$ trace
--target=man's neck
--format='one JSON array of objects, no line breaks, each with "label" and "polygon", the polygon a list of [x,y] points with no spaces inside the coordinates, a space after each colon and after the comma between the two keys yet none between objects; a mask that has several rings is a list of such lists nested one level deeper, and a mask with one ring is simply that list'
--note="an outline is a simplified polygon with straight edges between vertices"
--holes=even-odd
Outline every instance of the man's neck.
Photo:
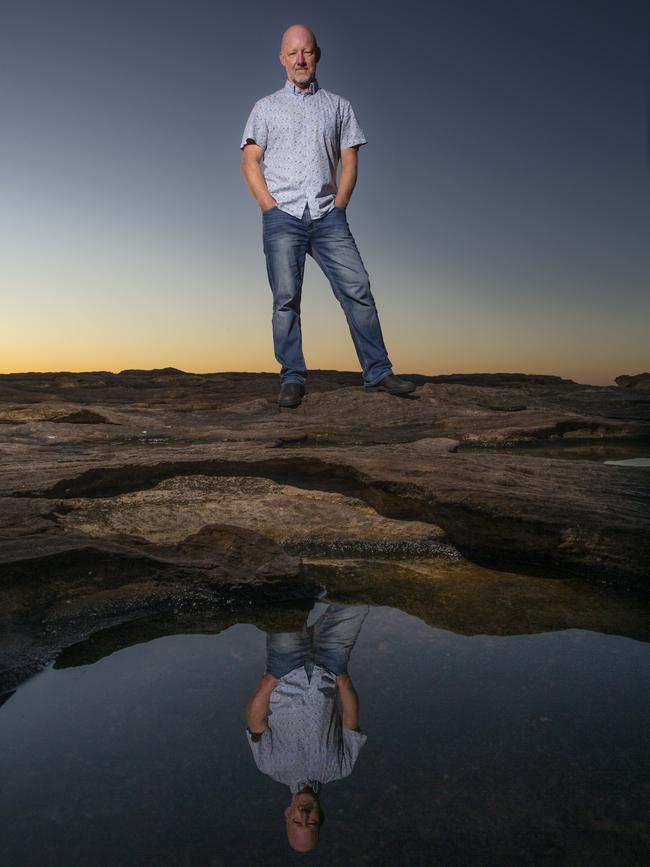
[{"label": "man's neck", "polygon": [[[316,798],[318,798],[318,794],[321,787],[322,783],[315,781],[311,783],[304,783],[297,791],[293,793],[293,798],[300,794],[312,795]],[[290,789],[292,788],[290,784]]]},{"label": "man's neck", "polygon": [[290,85],[304,93],[309,92],[313,89],[312,87],[316,81],[315,76],[312,80],[305,84],[301,84],[292,80],[288,78],[286,83]]}]

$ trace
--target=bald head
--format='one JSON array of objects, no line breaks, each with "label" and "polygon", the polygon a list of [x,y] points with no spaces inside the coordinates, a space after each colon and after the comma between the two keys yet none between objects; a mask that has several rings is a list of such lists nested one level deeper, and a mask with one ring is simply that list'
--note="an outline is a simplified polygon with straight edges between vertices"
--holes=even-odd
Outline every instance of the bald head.
[{"label": "bald head", "polygon": [[316,65],[320,58],[320,49],[317,44],[315,35],[307,26],[300,24],[295,24],[286,29],[282,36],[279,61],[285,68],[288,80],[298,88],[304,91],[308,89],[316,74]]},{"label": "bald head", "polygon": [[281,54],[285,49],[285,45],[291,44],[296,39],[302,42],[307,41],[311,41],[314,49],[318,48],[315,34],[306,26],[302,24],[295,24],[287,28],[282,35],[280,48]]},{"label": "bald head", "polygon": [[308,852],[315,848],[319,840],[319,830],[322,819],[318,795],[310,787],[306,786],[298,793],[292,795],[291,803],[284,811],[285,822],[288,842],[292,849],[298,852]]}]

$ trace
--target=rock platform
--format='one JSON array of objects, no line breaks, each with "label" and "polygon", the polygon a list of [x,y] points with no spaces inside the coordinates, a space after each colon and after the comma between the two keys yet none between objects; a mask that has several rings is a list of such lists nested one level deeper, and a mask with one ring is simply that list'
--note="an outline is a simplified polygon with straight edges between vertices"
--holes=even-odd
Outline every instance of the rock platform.
[{"label": "rock platform", "polygon": [[[0,580],[5,656],[0,688],[19,680],[73,639],[144,611],[212,604],[226,599],[248,602],[309,598],[318,592],[318,583],[303,563],[302,557],[444,558],[525,575],[584,579],[624,588],[646,589],[650,556],[650,468],[614,466],[591,460],[564,460],[555,446],[567,444],[642,445],[650,456],[650,396],[646,374],[619,377],[613,387],[591,386],[552,376],[516,374],[475,374],[412,378],[419,387],[409,399],[362,391],[358,374],[322,371],[312,374],[303,404],[295,410],[277,410],[277,377],[270,374],[191,374],[170,368],[148,371],[0,375]],[[539,457],[521,451],[539,445]]]}]

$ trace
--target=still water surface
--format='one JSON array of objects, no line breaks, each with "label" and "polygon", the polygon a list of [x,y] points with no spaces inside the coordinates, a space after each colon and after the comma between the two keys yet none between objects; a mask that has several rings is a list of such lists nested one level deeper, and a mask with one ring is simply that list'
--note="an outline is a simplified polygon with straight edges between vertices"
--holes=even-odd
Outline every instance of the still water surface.
[{"label": "still water surface", "polygon": [[434,627],[396,608],[371,605],[350,656],[349,671],[359,697],[359,728],[368,736],[349,775],[322,786],[318,794],[324,817],[315,851],[297,855],[288,846],[283,812],[292,798],[288,787],[257,769],[247,735],[244,709],[266,666],[266,633],[252,623],[210,628],[179,618],[178,633],[147,639],[133,625],[94,637],[27,682],[0,708],[1,862],[12,867],[166,867],[315,864],[324,865],[634,865],[648,864],[648,816],[649,644],[636,638],[572,628],[535,634],[464,635]]},{"label": "still water surface", "polygon": [[650,443],[646,440],[626,440],[619,442],[612,440],[574,441],[570,439],[561,438],[554,440],[546,440],[536,445],[507,447],[507,451],[514,454],[543,458],[578,460],[588,460],[611,464],[616,464],[636,466],[650,466]]}]

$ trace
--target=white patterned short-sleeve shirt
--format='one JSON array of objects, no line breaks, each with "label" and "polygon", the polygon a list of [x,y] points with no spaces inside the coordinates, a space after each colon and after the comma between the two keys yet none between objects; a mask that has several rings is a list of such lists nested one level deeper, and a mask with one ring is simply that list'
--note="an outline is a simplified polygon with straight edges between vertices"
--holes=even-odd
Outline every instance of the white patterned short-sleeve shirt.
[{"label": "white patterned short-sleeve shirt", "polygon": [[294,669],[280,679],[270,696],[267,726],[261,736],[254,736],[247,730],[248,742],[259,770],[281,783],[288,785],[292,793],[297,793],[306,785],[311,785],[315,792],[323,784],[346,777],[351,773],[359,754],[367,739],[366,733],[343,728],[335,674],[316,664],[310,680],[304,666]]},{"label": "white patterned short-sleeve shirt", "polygon": [[337,189],[337,169],[342,149],[366,144],[366,140],[348,100],[319,87],[315,79],[308,90],[304,92],[287,80],[283,88],[257,101],[250,114],[243,134],[240,149],[253,142],[263,149],[262,169],[269,192],[276,199],[279,208],[300,219],[307,203],[312,219],[321,218],[332,209]]}]

